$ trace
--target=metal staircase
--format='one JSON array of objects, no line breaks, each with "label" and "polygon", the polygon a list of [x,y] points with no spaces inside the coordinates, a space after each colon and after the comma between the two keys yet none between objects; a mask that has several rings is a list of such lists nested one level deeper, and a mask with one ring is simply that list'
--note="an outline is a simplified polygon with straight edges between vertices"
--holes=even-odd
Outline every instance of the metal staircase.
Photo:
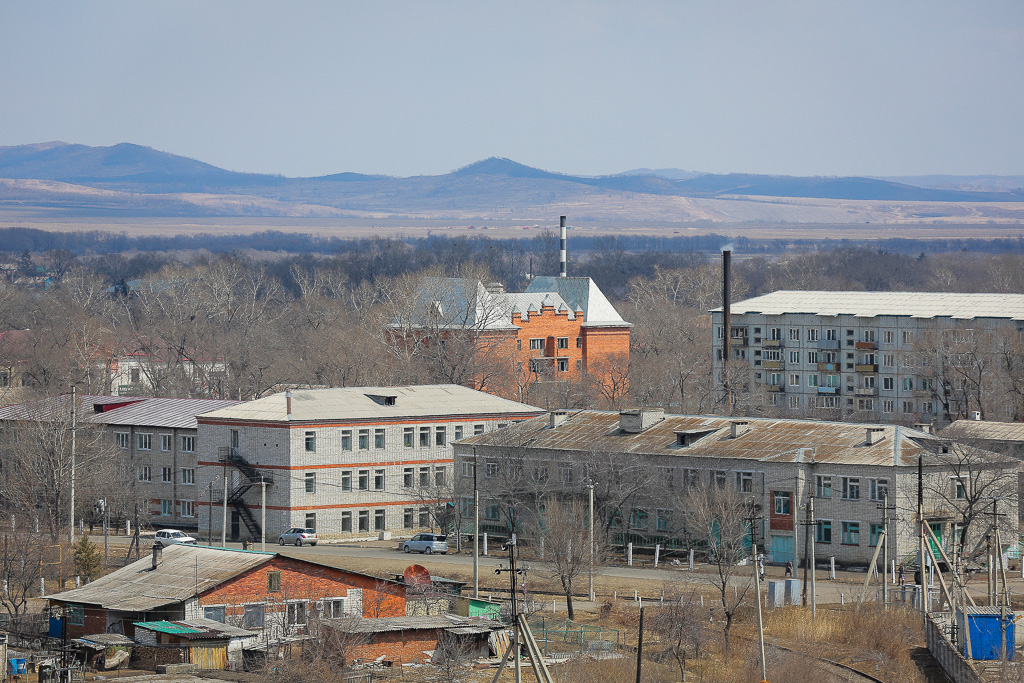
[{"label": "metal staircase", "polygon": [[227,501],[238,514],[240,519],[245,526],[252,539],[256,540],[262,537],[262,529],[244,499],[245,495],[250,489],[263,483],[269,485],[273,484],[273,476],[271,472],[258,469],[249,463],[231,447],[219,447],[218,452],[220,461],[226,465],[235,467],[242,475],[241,481],[229,492]]}]

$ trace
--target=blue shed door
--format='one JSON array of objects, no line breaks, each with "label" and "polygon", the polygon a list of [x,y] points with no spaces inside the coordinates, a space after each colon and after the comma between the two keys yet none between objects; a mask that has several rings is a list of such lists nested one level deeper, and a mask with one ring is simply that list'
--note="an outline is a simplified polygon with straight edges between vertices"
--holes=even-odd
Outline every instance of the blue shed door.
[{"label": "blue shed door", "polygon": [[790,535],[772,535],[769,551],[769,562],[774,563],[782,564],[794,560],[794,550],[793,537]]}]

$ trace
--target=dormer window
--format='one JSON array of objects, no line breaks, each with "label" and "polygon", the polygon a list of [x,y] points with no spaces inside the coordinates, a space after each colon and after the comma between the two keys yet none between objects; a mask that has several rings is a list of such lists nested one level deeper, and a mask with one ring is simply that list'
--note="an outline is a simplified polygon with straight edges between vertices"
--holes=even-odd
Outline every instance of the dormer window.
[{"label": "dormer window", "polygon": [[715,431],[714,429],[695,429],[691,430],[681,430],[675,431],[676,439],[676,445],[682,447],[688,447],[705,436]]}]

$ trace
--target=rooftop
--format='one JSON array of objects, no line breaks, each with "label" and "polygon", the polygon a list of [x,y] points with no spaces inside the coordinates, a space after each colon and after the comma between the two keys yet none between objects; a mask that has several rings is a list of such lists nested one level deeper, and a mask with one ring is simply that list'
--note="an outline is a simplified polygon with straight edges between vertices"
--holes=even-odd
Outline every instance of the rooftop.
[{"label": "rooftop", "polygon": [[[506,429],[468,438],[457,443],[456,449],[484,446],[630,454],[748,460],[766,462],[807,462],[879,466],[916,466],[918,453],[933,454],[935,445],[943,440],[924,432],[901,426],[767,418],[742,418],[747,430],[732,438],[732,424],[737,418],[710,416],[665,415],[664,419],[638,433],[621,431],[619,412],[587,411],[572,413],[564,422],[552,428],[546,416],[513,425]],[[689,447],[678,444],[677,432],[691,436]],[[880,430],[870,445],[866,437],[867,427]]]},{"label": "rooftop", "polygon": [[308,422],[331,420],[367,420],[494,415],[522,416],[540,414],[542,409],[457,385],[418,385],[394,387],[358,387],[319,389],[297,389],[291,391],[291,415],[287,410],[286,392],[212,411],[200,416],[202,420],[238,420]]},{"label": "rooftop", "polygon": [[432,629],[460,629],[460,632],[473,632],[484,633],[495,629],[504,628],[504,624],[487,620],[470,618],[447,614],[445,615],[427,615],[381,618],[369,618],[332,620],[344,630],[355,633],[379,633],[397,631]]},{"label": "rooftop", "polygon": [[[117,397],[100,395],[83,395],[78,397],[79,420],[84,423],[108,425],[132,425],[150,427],[195,429],[197,425],[196,414],[236,405],[239,401],[180,398]],[[28,420],[51,421],[70,419],[71,395],[64,395],[0,408],[0,420]]]},{"label": "rooftop", "polygon": [[943,437],[965,440],[975,439],[996,441],[1019,442],[1024,443],[1024,423],[1002,422],[996,422],[984,420],[956,420],[940,433]]},{"label": "rooftop", "polygon": [[189,640],[241,638],[253,636],[255,632],[204,618],[198,618],[189,620],[171,621],[135,622],[133,626],[151,631],[173,635]]},{"label": "rooftop", "polygon": [[[856,317],[899,316],[923,319],[942,317],[963,320],[986,318],[1024,320],[1024,294],[970,293],[814,291],[782,290],[731,304],[731,314],[760,314],[764,315],[809,314],[824,316],[851,315]],[[712,310],[720,313],[721,307]]]}]

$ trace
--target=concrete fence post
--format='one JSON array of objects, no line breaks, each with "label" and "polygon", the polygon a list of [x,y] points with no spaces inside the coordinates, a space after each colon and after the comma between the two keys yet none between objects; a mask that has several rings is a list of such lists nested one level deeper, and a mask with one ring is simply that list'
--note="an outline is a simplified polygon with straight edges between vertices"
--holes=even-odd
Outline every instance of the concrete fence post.
[{"label": "concrete fence post", "polygon": [[633,545],[631,541],[627,545],[627,565],[632,567],[633,563]]},{"label": "concrete fence post", "polygon": [[830,555],[829,562],[830,560],[829,576],[830,580],[835,580],[836,576],[835,571],[836,573],[835,566],[835,557]]},{"label": "concrete fence post", "polygon": [[482,541],[482,554],[487,557],[488,553],[488,535],[485,531],[482,536],[483,536]]},{"label": "concrete fence post", "polygon": [[46,593],[45,592],[45,579],[44,577],[40,577],[40,597],[44,597]]},{"label": "concrete fence post", "polygon": [[659,563],[660,555],[660,544],[655,544],[654,563],[654,567],[657,568]]},{"label": "concrete fence post", "polygon": [[693,570],[694,566],[694,550],[692,547],[689,552],[689,570]]}]

